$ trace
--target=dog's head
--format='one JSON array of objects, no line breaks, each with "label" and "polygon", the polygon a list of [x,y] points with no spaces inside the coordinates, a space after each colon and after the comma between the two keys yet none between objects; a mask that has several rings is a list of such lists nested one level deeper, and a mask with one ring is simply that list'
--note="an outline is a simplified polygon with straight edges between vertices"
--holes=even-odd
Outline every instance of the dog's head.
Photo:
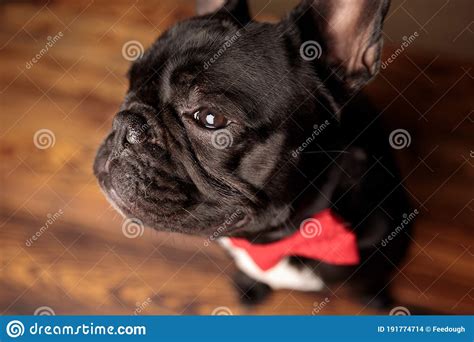
[{"label": "dog's head", "polygon": [[[114,119],[112,130],[100,148],[95,161],[94,170],[103,191],[123,215],[139,219],[153,228],[195,234],[209,234],[221,226],[220,235],[232,235],[254,232],[278,226],[290,218],[292,201],[305,185],[305,177],[300,170],[304,154],[294,152],[312,136],[316,141],[332,139],[330,133],[314,134],[315,126],[324,127],[336,122],[338,111],[348,97],[371,79],[378,70],[381,45],[381,26],[388,7],[388,0],[326,0],[304,1],[278,24],[252,22],[245,1],[228,1],[219,7],[219,1],[198,1],[198,16],[178,24],[167,31],[132,66],[129,72],[130,87],[119,112]],[[314,165],[316,170],[327,165]]]}]

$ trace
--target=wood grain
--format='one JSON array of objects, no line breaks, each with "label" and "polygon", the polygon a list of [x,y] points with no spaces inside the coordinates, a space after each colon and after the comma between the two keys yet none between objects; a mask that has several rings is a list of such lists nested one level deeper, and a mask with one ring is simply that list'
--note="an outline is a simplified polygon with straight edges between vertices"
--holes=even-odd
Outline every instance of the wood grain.
[{"label": "wood grain", "polygon": [[[138,239],[128,239],[121,233],[122,219],[108,204],[98,189],[91,171],[95,150],[111,125],[111,120],[126,90],[125,73],[130,63],[122,57],[121,48],[126,41],[137,40],[147,47],[158,34],[177,21],[193,15],[191,1],[142,2],[67,1],[8,3],[1,5],[0,44],[1,137],[0,272],[0,313],[5,314],[31,314],[40,306],[49,306],[58,314],[135,314],[141,307],[140,314],[209,314],[217,307],[225,306],[235,314],[312,314],[319,303],[327,297],[329,302],[318,314],[369,314],[377,312],[360,305],[345,287],[333,294],[278,291],[264,304],[255,308],[241,307],[229,277],[235,267],[217,246],[204,247],[204,239],[147,231]],[[391,64],[367,90],[379,108],[389,130],[403,128],[410,132],[412,140],[410,147],[397,152],[407,188],[413,196],[413,203],[421,211],[409,256],[391,284],[398,303],[415,313],[473,314],[474,293],[473,248],[474,140],[472,114],[474,85],[472,63],[452,60],[447,56],[409,52]],[[34,133],[46,127],[56,135],[54,147],[39,150],[33,143]],[[44,46],[48,37],[62,31],[63,37],[29,70],[25,66]],[[30,247],[24,243],[39,231],[49,218],[61,209],[62,213]],[[386,46],[384,59],[397,47]]]}]

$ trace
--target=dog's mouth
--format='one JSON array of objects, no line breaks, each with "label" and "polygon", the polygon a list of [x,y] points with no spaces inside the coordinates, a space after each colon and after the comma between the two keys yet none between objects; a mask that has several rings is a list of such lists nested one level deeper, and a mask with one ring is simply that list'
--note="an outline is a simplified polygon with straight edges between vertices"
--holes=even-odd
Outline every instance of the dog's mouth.
[{"label": "dog's mouth", "polygon": [[156,147],[150,146],[127,146],[117,150],[113,131],[100,147],[94,163],[94,173],[98,180],[100,187],[113,207],[123,216],[140,220],[146,225],[160,231],[170,231],[196,235],[212,235],[227,236],[239,233],[250,225],[253,217],[245,206],[224,206],[220,203],[202,199],[199,192],[189,180],[176,178],[176,174],[169,173],[169,167],[158,167],[166,157],[164,151],[157,151]]}]

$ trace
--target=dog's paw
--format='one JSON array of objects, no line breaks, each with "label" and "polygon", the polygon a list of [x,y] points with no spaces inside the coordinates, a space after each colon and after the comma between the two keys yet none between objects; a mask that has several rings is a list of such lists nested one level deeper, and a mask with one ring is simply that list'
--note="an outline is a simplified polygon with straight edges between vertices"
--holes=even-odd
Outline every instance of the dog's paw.
[{"label": "dog's paw", "polygon": [[239,271],[235,274],[234,279],[234,285],[237,291],[237,294],[241,303],[247,305],[256,305],[264,301],[272,291],[270,287],[263,283],[257,281],[251,278],[242,272]]}]

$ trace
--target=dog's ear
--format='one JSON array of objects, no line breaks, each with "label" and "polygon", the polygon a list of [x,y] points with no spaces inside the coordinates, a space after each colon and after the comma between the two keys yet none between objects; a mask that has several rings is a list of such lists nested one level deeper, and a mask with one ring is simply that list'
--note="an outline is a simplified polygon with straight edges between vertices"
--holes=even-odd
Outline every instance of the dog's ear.
[{"label": "dog's ear", "polygon": [[251,19],[249,8],[246,0],[196,0],[196,10],[198,15],[207,15],[209,14],[213,16],[225,16],[227,17],[241,26],[246,25]]},{"label": "dog's ear", "polygon": [[311,48],[311,42],[318,58],[315,63],[324,80],[331,82],[336,86],[342,87],[351,92],[358,90],[364,85],[378,72],[380,64],[380,54],[382,46],[382,27],[384,18],[388,11],[390,0],[304,0],[290,13],[289,20],[298,27],[303,43],[300,50],[301,55],[305,53],[304,48]]}]

